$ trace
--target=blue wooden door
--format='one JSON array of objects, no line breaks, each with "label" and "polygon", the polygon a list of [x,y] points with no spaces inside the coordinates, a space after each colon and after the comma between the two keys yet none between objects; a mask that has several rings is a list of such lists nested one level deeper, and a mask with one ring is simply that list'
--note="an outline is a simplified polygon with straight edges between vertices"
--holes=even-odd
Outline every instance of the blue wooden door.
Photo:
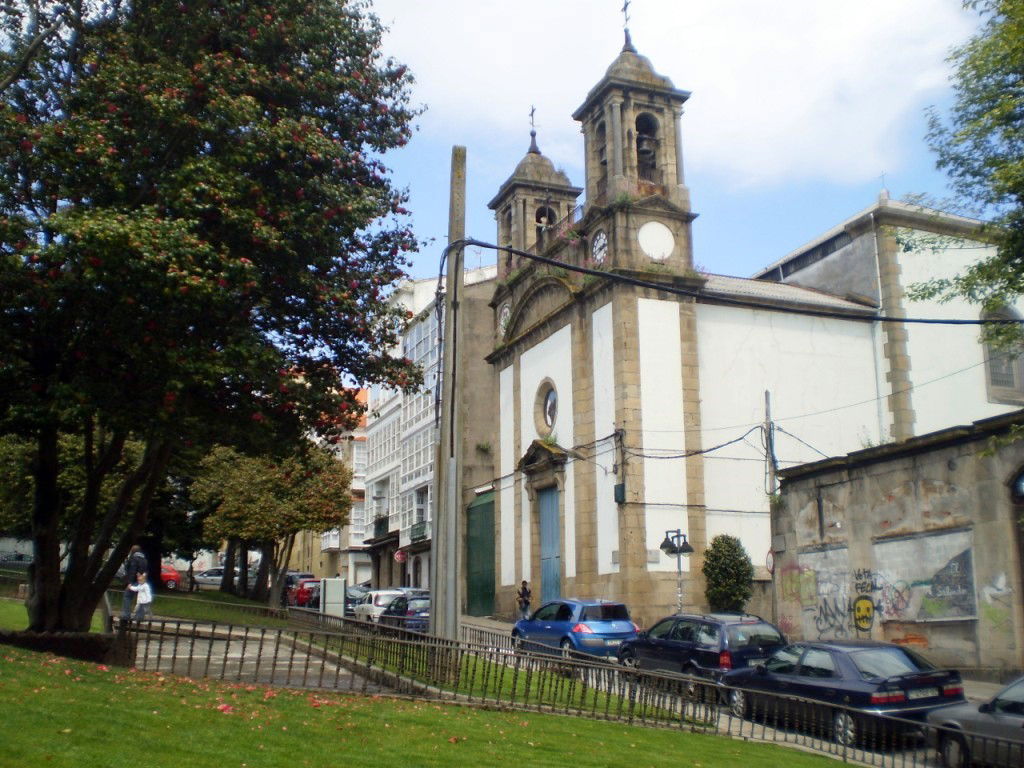
[{"label": "blue wooden door", "polygon": [[561,598],[561,565],[560,558],[561,544],[559,510],[559,493],[557,488],[552,487],[539,490],[538,495],[540,526],[541,586],[541,603]]}]

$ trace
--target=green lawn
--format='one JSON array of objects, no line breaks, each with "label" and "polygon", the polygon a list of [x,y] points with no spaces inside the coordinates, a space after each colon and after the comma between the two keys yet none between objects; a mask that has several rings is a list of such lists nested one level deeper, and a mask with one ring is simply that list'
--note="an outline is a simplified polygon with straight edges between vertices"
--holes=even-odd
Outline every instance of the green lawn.
[{"label": "green lawn", "polygon": [[[28,624],[28,616],[23,601],[14,599],[0,599],[0,629],[11,630],[25,630]],[[98,611],[93,614],[90,632],[104,632],[102,614]]]},{"label": "green lawn", "polygon": [[110,668],[4,647],[0,649],[0,739],[5,763],[23,768],[42,766],[93,768],[136,764],[154,768],[254,768],[352,766],[516,765],[529,766],[652,766],[683,765],[695,768],[775,768],[810,768],[835,764],[831,759],[771,745],[743,742],[720,737],[521,712],[496,712],[436,703],[296,691],[255,685],[233,685]]}]

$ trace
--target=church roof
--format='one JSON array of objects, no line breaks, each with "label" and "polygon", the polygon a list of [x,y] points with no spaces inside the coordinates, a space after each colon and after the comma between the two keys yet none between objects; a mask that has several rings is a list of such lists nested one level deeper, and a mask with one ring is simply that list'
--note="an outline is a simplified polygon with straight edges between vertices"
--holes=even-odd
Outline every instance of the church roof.
[{"label": "church roof", "polygon": [[767,307],[777,303],[807,307],[822,310],[833,310],[845,313],[853,313],[871,316],[877,313],[877,308],[864,303],[803,286],[754,279],[708,274],[702,293],[710,296],[717,295],[727,298],[739,299],[756,302],[763,301]]},{"label": "church roof", "polygon": [[552,161],[541,153],[537,146],[535,132],[531,130],[531,146],[512,174],[502,185],[498,192],[488,204],[489,208],[494,209],[513,186],[526,186],[544,190],[554,190],[571,193],[574,198],[582,192],[582,188],[574,187],[567,176],[563,171],[556,169]]}]

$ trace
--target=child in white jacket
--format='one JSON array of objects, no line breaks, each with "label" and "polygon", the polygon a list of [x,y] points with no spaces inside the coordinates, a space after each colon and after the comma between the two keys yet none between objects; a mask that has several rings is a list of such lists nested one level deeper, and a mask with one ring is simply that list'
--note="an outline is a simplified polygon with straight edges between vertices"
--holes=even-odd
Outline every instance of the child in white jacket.
[{"label": "child in white jacket", "polygon": [[147,575],[145,571],[142,571],[137,574],[137,584],[129,585],[129,589],[137,593],[136,609],[133,617],[137,620],[147,619],[152,617],[152,608],[153,596],[151,588],[147,580]]}]

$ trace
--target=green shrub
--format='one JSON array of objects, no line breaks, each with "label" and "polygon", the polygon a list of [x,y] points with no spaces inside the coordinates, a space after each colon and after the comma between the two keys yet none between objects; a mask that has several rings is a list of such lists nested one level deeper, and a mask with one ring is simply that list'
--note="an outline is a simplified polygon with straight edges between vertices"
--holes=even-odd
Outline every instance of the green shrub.
[{"label": "green shrub", "polygon": [[751,560],[737,537],[722,534],[715,537],[706,551],[702,570],[706,581],[705,595],[711,611],[742,612],[752,593],[754,570]]}]

